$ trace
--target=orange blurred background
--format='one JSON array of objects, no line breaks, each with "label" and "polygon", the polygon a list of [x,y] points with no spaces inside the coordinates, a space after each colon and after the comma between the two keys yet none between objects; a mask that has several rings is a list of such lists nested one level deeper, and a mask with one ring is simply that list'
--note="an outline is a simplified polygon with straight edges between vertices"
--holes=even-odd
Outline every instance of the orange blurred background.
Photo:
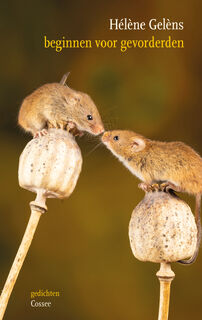
[{"label": "orange blurred background", "polygon": [[[17,114],[23,98],[44,83],[59,82],[65,72],[71,71],[67,84],[74,89],[88,93],[97,105],[107,129],[131,129],[153,139],[165,141],[180,140],[190,145],[200,153],[202,149],[201,134],[202,97],[201,82],[201,43],[200,39],[201,23],[201,2],[187,0],[182,2],[157,0],[140,2],[136,1],[59,1],[53,0],[28,2],[24,0],[19,2],[9,1],[1,3],[0,17],[1,25],[1,49],[0,53],[1,69],[0,77],[1,87],[0,93],[1,109],[0,124],[1,158],[0,209],[2,221],[0,229],[0,285],[3,286],[24,232],[29,216],[29,203],[36,195],[19,188],[17,175],[19,155],[31,137],[23,132],[17,125]],[[133,209],[144,195],[137,187],[138,180],[128,171],[102,145],[92,153],[89,152],[100,142],[99,138],[87,136],[77,139],[83,155],[83,169],[76,188],[71,197],[63,201],[48,199],[48,213],[42,217],[33,242],[10,299],[4,320],[8,320],[17,318],[33,320],[37,319],[108,320],[156,319],[158,311],[159,284],[155,274],[160,266],[150,263],[143,263],[133,257],[129,246],[128,233],[128,224]],[[202,251],[195,264],[189,267],[173,264],[176,277],[172,284],[170,312],[170,319],[199,319],[201,314]],[[150,39],[154,34],[157,39],[167,39],[169,35],[176,39],[184,39],[185,49],[128,49],[124,54],[118,49],[63,49],[60,53],[43,47],[44,34],[50,39],[60,39],[64,36],[71,39]],[[109,31],[108,18],[125,18],[148,22],[151,17],[160,20],[164,17],[174,21],[184,21],[184,31]],[[44,299],[52,302],[52,308],[31,308],[30,303],[30,293],[39,289],[60,291],[60,298]],[[193,208],[194,198],[182,195]]]}]

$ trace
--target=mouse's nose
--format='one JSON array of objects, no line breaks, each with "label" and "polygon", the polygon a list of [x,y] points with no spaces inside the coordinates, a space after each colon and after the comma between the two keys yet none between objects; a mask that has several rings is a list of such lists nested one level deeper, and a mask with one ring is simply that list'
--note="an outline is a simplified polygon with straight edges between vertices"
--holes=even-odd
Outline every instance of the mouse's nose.
[{"label": "mouse's nose", "polygon": [[90,127],[94,135],[98,135],[104,132],[104,128],[103,125],[99,125],[91,124]]},{"label": "mouse's nose", "polygon": [[103,125],[100,125],[96,127],[96,130],[97,134],[100,134],[104,132],[104,128]]},{"label": "mouse's nose", "polygon": [[109,131],[108,131],[104,132],[104,133],[102,137],[102,142],[106,142],[109,141],[111,135]]}]

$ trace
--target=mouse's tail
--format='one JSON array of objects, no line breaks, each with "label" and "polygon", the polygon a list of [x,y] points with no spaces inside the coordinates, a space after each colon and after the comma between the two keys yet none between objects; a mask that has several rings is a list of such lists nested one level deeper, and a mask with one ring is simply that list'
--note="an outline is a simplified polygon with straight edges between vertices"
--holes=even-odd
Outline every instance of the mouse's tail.
[{"label": "mouse's tail", "polygon": [[197,240],[196,249],[193,255],[190,259],[184,260],[179,260],[178,262],[182,264],[192,264],[196,259],[197,258],[200,246],[201,238],[202,234],[201,221],[200,217],[201,199],[201,195],[200,193],[196,195],[195,213],[195,217],[197,228]]},{"label": "mouse's tail", "polygon": [[65,85],[67,79],[70,73],[71,72],[66,72],[68,73],[64,74],[60,82],[61,85]]}]

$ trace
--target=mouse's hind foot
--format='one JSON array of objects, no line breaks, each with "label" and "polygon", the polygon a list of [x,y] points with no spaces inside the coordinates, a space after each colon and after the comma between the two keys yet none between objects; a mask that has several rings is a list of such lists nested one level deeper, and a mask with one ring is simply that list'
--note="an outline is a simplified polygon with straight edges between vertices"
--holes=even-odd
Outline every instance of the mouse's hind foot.
[{"label": "mouse's hind foot", "polygon": [[48,133],[47,129],[42,129],[41,131],[37,131],[34,135],[33,138],[39,138],[48,134]]},{"label": "mouse's hind foot", "polygon": [[59,129],[66,130],[67,125],[67,121],[61,121],[63,120],[59,121],[53,120],[52,121],[48,121],[47,123],[47,127],[50,128]]},{"label": "mouse's hind foot", "polygon": [[179,187],[172,183],[168,181],[167,182],[161,183],[159,186],[162,191],[166,192],[170,192],[174,191],[177,192],[181,192],[181,189]]},{"label": "mouse's hind foot", "polygon": [[139,188],[146,192],[162,191],[165,192],[172,192],[174,191],[179,192],[181,191],[179,187],[170,182],[156,183],[149,184],[144,182],[143,182],[138,185]]},{"label": "mouse's hind foot", "polygon": [[150,184],[142,182],[143,183],[138,184],[138,187],[144,191],[147,192],[159,191],[159,185],[157,183],[153,184]]}]

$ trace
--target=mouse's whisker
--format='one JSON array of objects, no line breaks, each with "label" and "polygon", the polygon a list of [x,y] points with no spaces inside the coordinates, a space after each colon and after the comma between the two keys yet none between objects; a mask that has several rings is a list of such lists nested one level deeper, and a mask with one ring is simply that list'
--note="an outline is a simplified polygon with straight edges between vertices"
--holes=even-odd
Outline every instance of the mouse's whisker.
[{"label": "mouse's whisker", "polygon": [[98,148],[102,143],[102,141],[99,143],[91,150],[86,154],[86,158],[88,156]]}]

